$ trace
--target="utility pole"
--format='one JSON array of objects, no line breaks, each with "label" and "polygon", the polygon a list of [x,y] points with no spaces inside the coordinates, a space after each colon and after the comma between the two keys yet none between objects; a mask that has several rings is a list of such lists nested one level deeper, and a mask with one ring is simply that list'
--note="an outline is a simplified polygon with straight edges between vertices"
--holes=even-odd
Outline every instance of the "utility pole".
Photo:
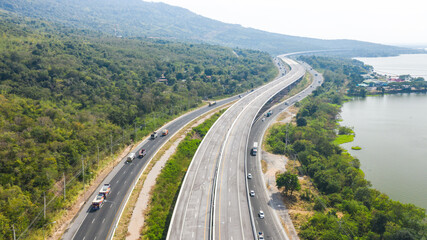
[{"label": "utility pole", "polygon": [[82,155],[82,172],[83,184],[84,198],[84,202],[86,202],[85,193],[85,187],[84,172],[84,159]]},{"label": "utility pole", "polygon": [[65,172],[63,173],[64,187],[64,202],[66,199],[66,183]]},{"label": "utility pole", "polygon": [[99,168],[99,146],[97,143],[97,164]]},{"label": "utility pole", "polygon": [[46,219],[46,200],[45,191],[44,193],[44,207],[43,212],[44,210],[44,219]]},{"label": "utility pole", "polygon": [[114,164],[113,151],[112,139],[112,135],[110,133],[110,150],[112,162],[112,168],[114,168]]},{"label": "utility pole", "polygon": [[13,239],[16,240],[16,236],[15,231],[14,224],[12,224],[13,234]]},{"label": "utility pole", "polygon": [[136,120],[134,123],[134,142],[136,142],[137,138],[136,133],[137,135],[136,124]]}]

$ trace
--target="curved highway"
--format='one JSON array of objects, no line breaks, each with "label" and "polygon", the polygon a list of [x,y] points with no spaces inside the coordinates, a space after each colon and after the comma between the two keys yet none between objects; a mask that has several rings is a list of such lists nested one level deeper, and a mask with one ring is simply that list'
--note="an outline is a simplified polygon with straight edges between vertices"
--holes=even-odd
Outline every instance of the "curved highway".
[{"label": "curved highway", "polygon": [[247,142],[252,124],[258,112],[268,100],[283,89],[301,78],[305,74],[305,69],[293,60],[284,58],[285,62],[291,66],[291,71],[285,75],[267,84],[241,99],[226,111],[217,121],[205,137],[198,149],[187,172],[179,194],[170,225],[167,238],[172,239],[251,239],[257,238],[251,211],[249,194],[246,187],[245,163]]},{"label": "curved highway", "polygon": [[[247,165],[247,172],[254,176],[250,179],[248,179],[248,185],[249,191],[254,190],[255,196],[251,198],[251,206],[255,223],[255,228],[257,232],[262,232],[265,239],[289,239],[284,232],[278,214],[283,215],[286,209],[280,196],[276,195],[270,195],[265,186],[272,183],[269,183],[264,180],[261,166],[262,152],[262,143],[264,134],[271,123],[273,123],[279,114],[295,103],[309,95],[319,86],[323,83],[323,77],[308,65],[303,63],[304,67],[312,74],[314,78],[312,84],[296,95],[279,104],[268,110],[273,112],[271,116],[267,117],[261,117],[254,122],[248,139],[248,144],[246,149]],[[258,142],[259,149],[257,156],[252,156],[250,152],[254,142]],[[260,219],[258,214],[261,209],[265,215],[265,219]]]},{"label": "curved highway", "polygon": [[[137,180],[145,167],[157,151],[164,143],[184,126],[191,121],[203,114],[215,108],[233,101],[239,99],[239,95],[223,100],[217,101],[216,105],[209,107],[208,106],[200,108],[184,115],[171,122],[163,127],[169,129],[169,134],[164,137],[159,137],[153,140],[145,139],[133,152],[137,153],[142,148],[147,149],[147,155],[140,159],[136,158],[131,164],[125,164],[124,160],[119,163],[113,170],[87,199],[87,201],[83,206],[78,214],[62,237],[62,239],[71,240],[69,239],[84,240],[97,240],[112,239],[116,227],[127,200]],[[91,208],[91,203],[104,183],[111,183],[111,193],[109,194],[105,203],[99,210],[93,211]]]}]

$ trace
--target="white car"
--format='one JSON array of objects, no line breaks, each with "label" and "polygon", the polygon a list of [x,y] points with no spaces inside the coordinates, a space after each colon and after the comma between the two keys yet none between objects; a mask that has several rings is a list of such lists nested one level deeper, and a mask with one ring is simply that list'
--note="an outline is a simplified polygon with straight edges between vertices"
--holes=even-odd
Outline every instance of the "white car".
[{"label": "white car", "polygon": [[255,194],[254,190],[251,190],[250,192],[250,196],[253,197],[255,196]]},{"label": "white car", "polygon": [[248,173],[247,177],[248,179],[252,179],[252,177],[251,173]]},{"label": "white car", "polygon": [[261,219],[264,219],[265,216],[263,211],[261,210],[258,215],[259,215],[260,220]]}]

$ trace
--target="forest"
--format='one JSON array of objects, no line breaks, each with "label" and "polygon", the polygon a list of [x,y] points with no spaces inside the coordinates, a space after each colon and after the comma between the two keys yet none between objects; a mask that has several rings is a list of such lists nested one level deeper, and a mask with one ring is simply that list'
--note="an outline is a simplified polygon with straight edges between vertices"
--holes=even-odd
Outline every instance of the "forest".
[{"label": "forest", "polygon": [[[228,96],[246,91],[273,79],[278,73],[268,53],[251,50],[235,49],[205,44],[189,44],[159,39],[141,38],[130,39],[113,37],[88,30],[80,30],[63,25],[19,16],[0,11],[0,239],[12,239],[13,230],[21,238],[29,238],[50,223],[58,212],[70,206],[70,202],[81,192],[85,181],[90,180],[101,166],[99,159],[103,159],[135,140],[139,140],[164,123],[190,109],[201,105],[203,100]],[[62,199],[62,180],[67,179],[67,194]],[[43,215],[43,204],[45,196],[49,207],[46,216]],[[85,180],[81,177],[83,163]]]},{"label": "forest", "polygon": [[[385,239],[389,240],[408,239],[426,239],[426,214],[425,209],[418,208],[412,204],[405,204],[392,200],[386,195],[371,187],[371,185],[365,178],[358,159],[354,158],[333,142],[339,134],[353,134],[351,129],[344,129],[339,127],[337,118],[341,105],[347,98],[345,89],[361,81],[360,74],[365,73],[368,68],[356,60],[351,60],[321,57],[310,57],[306,56],[299,58],[324,73],[325,82],[312,95],[299,103],[299,110],[296,116],[296,124],[276,125],[267,139],[268,144],[274,153],[285,154],[292,158],[296,158],[301,164],[299,171],[300,176],[308,176],[320,194],[316,196],[306,197],[300,201],[314,201],[314,213],[304,225],[300,226],[299,234],[302,239]],[[288,146],[286,142],[286,130],[288,134]]]}]

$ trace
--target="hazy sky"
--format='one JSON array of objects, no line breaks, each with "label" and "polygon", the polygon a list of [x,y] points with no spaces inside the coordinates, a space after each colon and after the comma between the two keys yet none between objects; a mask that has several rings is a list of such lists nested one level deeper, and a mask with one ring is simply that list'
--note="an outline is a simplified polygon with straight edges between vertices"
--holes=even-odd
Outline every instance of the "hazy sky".
[{"label": "hazy sky", "polygon": [[311,37],[326,39],[351,39],[390,44],[416,44],[427,46],[427,0],[299,0],[171,0],[151,0],[155,2],[163,2],[171,5],[183,7],[203,16],[229,23],[239,24],[245,27],[250,27],[267,31],[291,35]]}]

